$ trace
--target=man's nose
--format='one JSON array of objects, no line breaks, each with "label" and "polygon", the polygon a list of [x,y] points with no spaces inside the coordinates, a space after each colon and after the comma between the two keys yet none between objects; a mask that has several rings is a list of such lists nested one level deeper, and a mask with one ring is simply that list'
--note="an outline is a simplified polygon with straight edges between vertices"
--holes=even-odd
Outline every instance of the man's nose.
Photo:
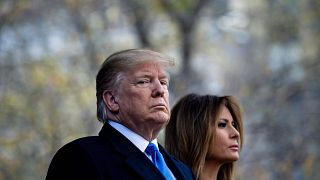
[{"label": "man's nose", "polygon": [[163,97],[163,96],[165,92],[165,87],[161,84],[160,80],[155,80],[152,87],[153,87],[152,92],[152,96],[155,97],[159,97],[157,96]]}]

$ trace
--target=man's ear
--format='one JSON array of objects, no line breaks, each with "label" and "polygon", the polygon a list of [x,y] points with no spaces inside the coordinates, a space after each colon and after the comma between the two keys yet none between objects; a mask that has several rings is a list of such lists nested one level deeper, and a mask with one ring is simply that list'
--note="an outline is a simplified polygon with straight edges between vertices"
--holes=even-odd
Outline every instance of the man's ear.
[{"label": "man's ear", "polygon": [[105,92],[104,90],[103,97],[104,102],[110,111],[114,112],[118,112],[119,110],[119,106],[115,96],[113,95],[112,91],[108,90],[106,90]]}]

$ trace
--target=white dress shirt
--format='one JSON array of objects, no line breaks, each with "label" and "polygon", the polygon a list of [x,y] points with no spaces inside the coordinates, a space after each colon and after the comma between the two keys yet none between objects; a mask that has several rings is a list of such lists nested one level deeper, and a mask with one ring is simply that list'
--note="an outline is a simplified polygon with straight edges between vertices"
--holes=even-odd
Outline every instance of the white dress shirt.
[{"label": "white dress shirt", "polygon": [[[125,126],[117,122],[109,120],[109,124],[123,135],[133,143],[137,148],[141,150],[141,152],[145,153],[145,149],[146,149],[149,143],[149,141],[148,141],[138,134],[134,132]],[[153,143],[157,146],[157,147],[159,150],[158,146],[157,139],[155,139],[150,142]],[[148,158],[151,159],[151,157]],[[146,155],[148,156],[147,153]]]},{"label": "white dress shirt", "polygon": [[[125,126],[117,122],[110,120],[107,122],[114,128],[118,131],[128,139],[152,161],[152,160],[151,156],[147,155],[145,152],[145,150],[150,142],[145,139],[143,137],[136,133],[131,130]],[[151,143],[154,143],[159,150],[157,139],[155,139],[151,141]],[[173,174],[171,170],[169,169],[170,172],[173,178],[176,179]]]}]

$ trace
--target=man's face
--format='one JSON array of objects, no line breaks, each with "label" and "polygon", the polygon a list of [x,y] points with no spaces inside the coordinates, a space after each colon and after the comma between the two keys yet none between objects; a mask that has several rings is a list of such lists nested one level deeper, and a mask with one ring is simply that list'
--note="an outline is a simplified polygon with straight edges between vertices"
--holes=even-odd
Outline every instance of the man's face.
[{"label": "man's face", "polygon": [[119,113],[118,115],[120,122],[129,128],[147,139],[152,139],[156,137],[163,126],[167,124],[170,116],[169,95],[168,88],[169,82],[169,78],[165,71],[156,63],[148,62],[136,66],[127,73],[125,74],[125,78],[121,81],[116,98],[119,105]]}]

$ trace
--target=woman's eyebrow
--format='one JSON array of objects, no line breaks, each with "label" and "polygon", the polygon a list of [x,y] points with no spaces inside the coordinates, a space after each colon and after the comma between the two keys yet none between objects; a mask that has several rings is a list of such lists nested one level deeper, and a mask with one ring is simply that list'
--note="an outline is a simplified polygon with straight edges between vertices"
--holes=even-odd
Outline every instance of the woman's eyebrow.
[{"label": "woman's eyebrow", "polygon": [[229,122],[229,120],[225,118],[220,118],[219,120],[225,121]]}]

